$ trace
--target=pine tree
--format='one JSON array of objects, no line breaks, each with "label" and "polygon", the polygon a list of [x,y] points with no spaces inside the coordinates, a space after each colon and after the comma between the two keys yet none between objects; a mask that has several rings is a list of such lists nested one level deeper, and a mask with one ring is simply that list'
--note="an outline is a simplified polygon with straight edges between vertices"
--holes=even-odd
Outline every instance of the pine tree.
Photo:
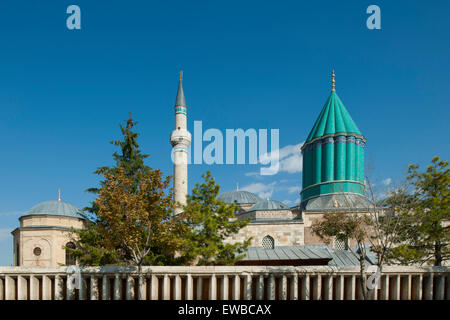
[{"label": "pine tree", "polygon": [[200,184],[196,184],[192,191],[192,194],[187,197],[187,203],[181,216],[185,230],[183,246],[179,253],[184,258],[187,263],[195,262],[199,265],[231,265],[243,257],[243,255],[252,239],[248,239],[243,242],[228,243],[224,240],[237,233],[242,228],[248,224],[248,220],[236,220],[235,213],[237,209],[234,204],[229,205],[224,202],[217,199],[220,189],[209,171],[207,173],[202,175],[204,182]]},{"label": "pine tree", "polygon": [[[150,156],[146,154],[143,154],[140,149],[137,140],[140,135],[132,130],[139,123],[132,119],[131,112],[125,126],[120,124],[120,129],[123,136],[123,141],[119,140],[114,140],[109,143],[119,147],[120,147],[121,154],[116,151],[112,155],[116,165],[111,167],[107,166],[98,167],[93,173],[97,175],[105,175],[106,173],[113,174],[117,173],[118,168],[120,167],[124,168],[126,175],[131,178],[135,177],[139,173],[146,173],[152,169],[145,165],[144,160]],[[95,202],[93,202],[90,207],[86,207],[85,210],[91,213],[93,218],[95,219],[97,209],[95,206]],[[87,189],[88,193],[98,194],[99,188],[96,187]],[[99,184],[104,185],[103,181]]]},{"label": "pine tree", "polygon": [[167,264],[173,263],[174,255],[179,237],[174,234],[178,231],[177,219],[173,216],[173,197],[170,176],[164,178],[161,170],[148,167],[143,161],[149,156],[142,153],[137,142],[138,134],[132,130],[137,123],[133,120],[130,114],[125,126],[120,126],[124,141],[117,140],[110,143],[121,148],[119,153],[114,151],[113,158],[116,164],[111,167],[105,166],[98,168],[94,173],[105,178],[100,184],[100,188],[91,188],[86,191],[96,194],[96,198],[86,210],[91,213],[91,221],[87,222],[85,230],[73,230],[78,248],[72,250],[73,255],[82,265],[103,265],[114,264],[118,265]]}]

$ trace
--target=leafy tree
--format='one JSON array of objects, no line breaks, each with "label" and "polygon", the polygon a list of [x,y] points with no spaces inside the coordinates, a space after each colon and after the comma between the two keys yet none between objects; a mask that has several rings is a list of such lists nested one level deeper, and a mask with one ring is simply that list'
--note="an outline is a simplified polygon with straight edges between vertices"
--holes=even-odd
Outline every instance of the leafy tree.
[{"label": "leafy tree", "polygon": [[408,172],[407,180],[414,188],[413,192],[409,194],[403,191],[397,191],[396,195],[401,198],[391,200],[395,205],[400,221],[400,232],[397,240],[399,244],[393,248],[390,254],[390,260],[405,264],[414,263],[425,264],[432,264],[436,266],[441,266],[443,262],[449,259],[450,255],[449,247],[450,231],[447,225],[450,219],[450,172],[448,166],[448,161],[441,160],[437,155],[432,160],[432,164],[428,166],[424,172],[419,172],[419,166],[410,164]]},{"label": "leafy tree", "polygon": [[181,215],[185,231],[183,248],[180,251],[180,255],[183,256],[186,262],[195,262],[199,265],[231,265],[243,257],[243,255],[252,239],[248,239],[243,242],[239,242],[232,244],[224,241],[248,224],[248,220],[239,220],[235,219],[234,214],[238,208],[233,204],[229,205],[224,202],[217,199],[220,190],[220,186],[216,184],[214,179],[209,171],[202,175],[204,182],[200,184],[196,184],[192,191],[192,195],[188,196],[186,205],[184,211]]},{"label": "leafy tree", "polygon": [[[105,173],[106,179],[95,201],[98,217],[97,230],[106,248],[116,249],[121,261],[139,266],[143,264],[155,264],[163,253],[170,255],[174,252],[177,245],[177,238],[173,236],[177,227],[173,218],[173,205],[172,194],[164,191],[169,188],[170,178],[163,179],[160,170],[149,170],[145,173],[140,172],[131,177],[126,174],[125,168],[119,167],[115,174]],[[154,247],[158,249],[153,251]]]},{"label": "leafy tree", "polygon": [[348,212],[332,212],[324,214],[323,218],[312,225],[312,231],[318,236],[327,244],[328,244],[334,239],[345,242],[353,239],[357,244],[358,248],[357,252],[349,251],[357,256],[360,264],[360,283],[364,299],[368,300],[368,293],[366,285],[366,259],[367,255],[365,242],[369,236],[367,222],[367,217],[364,215]]},{"label": "leafy tree", "polygon": [[159,169],[154,170],[144,164],[144,159],[149,156],[141,153],[137,142],[138,134],[133,131],[133,127],[138,123],[131,118],[131,113],[125,127],[120,125],[123,136],[123,141],[112,141],[111,143],[120,147],[121,153],[114,152],[113,157],[116,163],[113,167],[104,166],[99,168],[94,172],[106,179],[100,183],[100,188],[92,188],[87,191],[97,194],[97,198],[93,202],[86,210],[90,212],[92,221],[88,221],[84,230],[73,230],[78,248],[72,250],[72,254],[82,265],[101,265],[114,264],[118,265],[167,264],[174,263],[174,255],[177,237],[169,233],[178,231],[177,219],[173,215],[173,195],[170,187],[171,176],[164,178],[162,173]]},{"label": "leafy tree", "polygon": [[365,222],[367,226],[368,236],[368,240],[370,244],[370,250],[377,255],[377,265],[381,273],[384,264],[388,259],[390,251],[396,242],[400,227],[400,218],[395,214],[396,210],[392,207],[397,207],[404,206],[405,196],[404,190],[407,190],[407,185],[399,187],[397,192],[391,189],[388,193],[388,197],[383,199],[383,200],[379,202],[373,190],[373,186],[370,182],[370,178],[366,176],[366,196],[368,197],[370,204],[366,209]]}]

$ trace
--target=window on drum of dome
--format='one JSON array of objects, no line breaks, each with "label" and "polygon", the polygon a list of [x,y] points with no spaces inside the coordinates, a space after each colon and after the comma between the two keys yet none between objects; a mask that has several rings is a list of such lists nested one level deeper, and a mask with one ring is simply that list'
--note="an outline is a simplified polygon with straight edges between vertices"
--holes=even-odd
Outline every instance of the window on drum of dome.
[{"label": "window on drum of dome", "polygon": [[274,238],[268,235],[264,237],[262,241],[262,247],[265,249],[274,249],[275,245],[275,241]]},{"label": "window on drum of dome", "polygon": [[76,260],[75,257],[73,257],[70,251],[69,249],[70,249],[75,249],[76,247],[74,243],[72,242],[68,242],[66,245],[66,246],[68,249],[66,249],[66,259],[65,264],[68,265],[74,265],[76,264]]},{"label": "window on drum of dome", "polygon": [[33,250],[33,254],[36,256],[40,256],[40,255],[42,251],[40,247],[35,247]]}]

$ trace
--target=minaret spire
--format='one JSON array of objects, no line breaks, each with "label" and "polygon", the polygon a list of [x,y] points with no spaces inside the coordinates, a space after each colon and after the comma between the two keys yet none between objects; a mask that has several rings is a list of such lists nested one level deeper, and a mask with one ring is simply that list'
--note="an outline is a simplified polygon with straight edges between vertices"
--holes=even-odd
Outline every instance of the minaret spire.
[{"label": "minaret spire", "polygon": [[61,189],[58,188],[58,202],[61,202]]},{"label": "minaret spire", "polygon": [[175,106],[179,106],[186,107],[186,103],[184,93],[182,82],[183,75],[183,71],[181,69],[179,76],[179,82]]}]

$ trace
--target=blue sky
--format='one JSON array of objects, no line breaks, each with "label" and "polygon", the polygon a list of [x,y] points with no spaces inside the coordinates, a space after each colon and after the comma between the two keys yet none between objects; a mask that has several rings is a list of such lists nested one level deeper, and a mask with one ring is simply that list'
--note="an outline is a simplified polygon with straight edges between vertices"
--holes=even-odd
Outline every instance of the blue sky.
[{"label": "blue sky", "polygon": [[[10,265],[12,261],[12,230],[18,226],[18,217],[39,202],[57,198],[57,189],[61,187],[63,199],[83,208],[93,197],[83,191],[97,184],[99,179],[91,173],[99,166],[111,164],[114,147],[107,142],[120,136],[118,124],[127,118],[129,110],[139,123],[140,143],[144,152],[150,154],[149,165],[171,174],[169,134],[173,130],[174,104],[179,70],[184,69],[184,87],[188,108],[188,125],[191,130],[194,120],[203,121],[203,129],[263,128],[280,130],[280,146],[287,154],[282,165],[285,170],[273,176],[254,175],[260,168],[256,165],[191,165],[189,169],[189,188],[209,168],[224,191],[240,187],[289,204],[295,203],[301,183],[301,159],[295,146],[304,141],[329,94],[331,69],[336,69],[336,88],[338,94],[367,140],[366,157],[372,181],[379,186],[401,180],[409,163],[428,164],[435,154],[449,160],[448,124],[450,117],[448,93],[450,86],[450,33],[448,23],[449,1],[434,1],[431,6],[422,1],[287,1],[275,2],[253,1],[97,1],[75,0],[40,1],[2,0],[0,4],[0,134],[3,140],[0,161],[0,265]],[[80,5],[82,30],[67,30],[66,25],[66,8],[72,4]],[[376,3],[381,9],[381,30],[367,30],[365,8]]]}]

